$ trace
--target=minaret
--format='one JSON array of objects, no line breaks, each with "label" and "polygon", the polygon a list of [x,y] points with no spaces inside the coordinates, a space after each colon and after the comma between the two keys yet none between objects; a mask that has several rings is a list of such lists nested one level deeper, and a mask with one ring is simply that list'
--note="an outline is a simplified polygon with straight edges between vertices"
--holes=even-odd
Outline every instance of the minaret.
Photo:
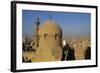
[{"label": "minaret", "polygon": [[35,37],[34,35],[35,46],[38,47],[39,39],[38,33],[40,21],[39,22],[39,17],[36,18],[35,27]]}]

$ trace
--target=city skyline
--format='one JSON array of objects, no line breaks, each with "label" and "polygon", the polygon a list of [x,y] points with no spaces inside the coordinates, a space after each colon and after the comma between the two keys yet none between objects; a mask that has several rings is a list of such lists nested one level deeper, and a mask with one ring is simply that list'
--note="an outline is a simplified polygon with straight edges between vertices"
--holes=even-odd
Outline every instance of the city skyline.
[{"label": "city skyline", "polygon": [[27,36],[31,36],[31,38],[34,32],[34,28],[37,15],[40,19],[40,26],[46,21],[51,19],[52,16],[52,20],[56,22],[61,26],[63,33],[63,37],[77,37],[81,36],[85,37],[83,36],[90,38],[91,32],[91,27],[90,23],[91,25],[90,21],[91,23],[90,19],[91,17],[90,13],[81,13],[77,12],[79,13],[73,12],[55,12],[51,11],[53,12],[49,11],[41,11],[27,10],[23,10],[22,13],[22,25],[23,23],[22,34],[24,38],[27,34]]}]

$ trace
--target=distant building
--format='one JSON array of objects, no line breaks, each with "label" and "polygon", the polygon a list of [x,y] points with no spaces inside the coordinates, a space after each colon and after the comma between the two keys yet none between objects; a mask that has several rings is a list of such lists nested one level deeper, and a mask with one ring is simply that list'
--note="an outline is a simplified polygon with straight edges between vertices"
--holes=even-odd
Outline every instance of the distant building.
[{"label": "distant building", "polygon": [[62,43],[63,47],[67,44],[65,39],[64,41],[63,39]]}]

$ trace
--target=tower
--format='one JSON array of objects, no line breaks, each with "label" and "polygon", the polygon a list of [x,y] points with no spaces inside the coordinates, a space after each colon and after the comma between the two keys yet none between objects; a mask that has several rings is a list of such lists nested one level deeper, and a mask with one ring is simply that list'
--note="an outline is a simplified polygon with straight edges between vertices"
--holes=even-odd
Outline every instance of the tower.
[{"label": "tower", "polygon": [[35,42],[34,46],[37,47],[38,47],[39,39],[38,33],[39,29],[39,23],[40,25],[39,17],[37,17],[35,23],[35,30],[34,34],[35,32],[34,37],[34,44]]}]

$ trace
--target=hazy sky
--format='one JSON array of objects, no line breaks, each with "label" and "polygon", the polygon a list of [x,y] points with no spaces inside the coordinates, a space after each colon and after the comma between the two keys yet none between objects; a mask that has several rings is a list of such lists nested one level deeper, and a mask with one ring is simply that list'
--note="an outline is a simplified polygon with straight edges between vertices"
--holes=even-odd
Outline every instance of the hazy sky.
[{"label": "hazy sky", "polygon": [[34,31],[34,27],[35,23],[34,25],[37,16],[41,17],[40,18],[40,23],[41,23],[40,25],[45,22],[45,21],[50,19],[50,15],[51,16],[53,21],[57,22],[61,27],[63,31],[63,36],[73,37],[78,36],[82,36],[89,37],[90,35],[90,30],[91,24],[90,26],[91,22],[90,24],[91,14],[89,13],[83,13],[69,12],[57,12],[43,11],[26,10],[23,10],[22,15],[22,19],[23,29],[22,27],[23,31],[23,36],[28,35],[28,36],[32,36],[32,35]]}]

